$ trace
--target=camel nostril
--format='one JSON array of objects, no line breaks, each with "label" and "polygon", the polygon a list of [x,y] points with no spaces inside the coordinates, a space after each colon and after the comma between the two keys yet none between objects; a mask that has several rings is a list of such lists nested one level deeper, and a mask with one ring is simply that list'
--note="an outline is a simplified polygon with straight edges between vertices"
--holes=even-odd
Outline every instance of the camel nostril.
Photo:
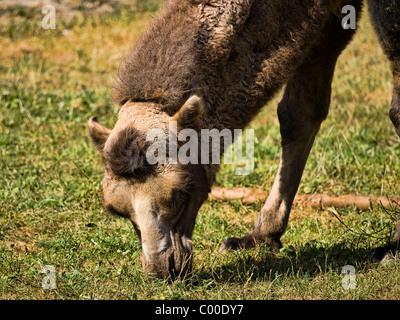
[{"label": "camel nostril", "polygon": [[147,273],[152,274],[160,278],[173,280],[178,278],[182,279],[187,278],[190,274],[192,270],[192,251],[176,250],[169,248],[168,249],[155,255],[150,255],[147,253],[143,252],[142,256],[142,260],[143,270]]}]

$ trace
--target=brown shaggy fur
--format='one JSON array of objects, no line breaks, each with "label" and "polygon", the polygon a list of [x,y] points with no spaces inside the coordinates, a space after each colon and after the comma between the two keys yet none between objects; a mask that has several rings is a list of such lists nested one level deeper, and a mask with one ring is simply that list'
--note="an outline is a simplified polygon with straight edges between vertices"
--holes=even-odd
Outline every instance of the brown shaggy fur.
[{"label": "brown shaggy fur", "polygon": [[[120,68],[112,92],[113,101],[121,106],[126,104],[112,133],[91,120],[89,124],[92,139],[103,154],[105,167],[111,168],[116,176],[140,177],[153,168],[145,160],[147,145],[143,134],[134,127],[140,125],[144,131],[167,124],[166,119],[175,115],[185,123],[193,117],[196,129],[242,129],[247,125],[271,97],[287,82],[284,95],[277,108],[282,138],[282,154],[277,176],[268,197],[255,222],[253,230],[241,238],[229,238],[223,243],[222,250],[251,247],[260,242],[265,242],[275,249],[281,248],[280,238],[286,229],[293,200],[296,194],[307,158],[321,123],[328,114],[331,92],[331,84],[337,59],[354,34],[354,30],[344,30],[341,25],[341,8],[345,5],[353,5],[359,15],[364,0],[167,0],[164,9],[139,40]],[[181,169],[188,174],[172,197],[177,204],[190,200],[185,213],[180,216],[169,215],[172,235],[161,235],[167,224],[157,225],[161,220],[143,223],[139,212],[135,218],[147,228],[147,246],[152,242],[154,251],[160,242],[153,241],[155,236],[172,242],[181,233],[181,248],[184,256],[190,254],[190,239],[198,209],[205,197],[203,191],[213,183],[218,167],[214,165],[190,165]],[[400,6],[397,0],[369,0],[372,19],[384,49],[392,64],[394,87],[390,116],[400,136]],[[113,206],[116,212],[123,210],[132,212],[133,199],[128,199],[133,183],[125,185],[108,177],[108,205]],[[169,258],[177,257],[177,263],[168,266],[165,254],[143,263],[163,274],[172,267],[182,271],[178,249],[168,246]],[[154,195],[155,184],[162,186],[161,175],[152,175],[153,182],[139,187]],[[400,220],[398,221],[394,239],[382,252],[398,248],[400,236]],[[136,202],[153,213],[159,210],[146,208],[146,195]],[[181,109],[192,94],[197,97]],[[195,186],[190,184],[191,177],[197,181]],[[152,205],[157,207],[158,194]],[[103,139],[110,135],[106,144]]]},{"label": "brown shaggy fur", "polygon": [[103,162],[108,164],[115,175],[127,178],[138,178],[147,174],[153,171],[154,167],[147,162],[146,157],[146,151],[150,145],[150,142],[146,141],[146,137],[144,133],[139,132],[132,128],[128,128],[119,132],[114,144],[105,152],[103,154]]},{"label": "brown shaggy fur", "polygon": [[223,1],[173,1],[166,2],[164,11],[151,25],[122,64],[113,88],[112,96],[114,101],[121,105],[129,100],[137,102],[155,102],[170,115],[175,114],[190,95],[197,94],[205,100],[206,110],[203,128],[243,128],[257,113],[265,103],[291,76],[313,43],[318,40],[318,35],[331,13],[330,9],[336,1],[309,0],[269,1],[251,0]]}]

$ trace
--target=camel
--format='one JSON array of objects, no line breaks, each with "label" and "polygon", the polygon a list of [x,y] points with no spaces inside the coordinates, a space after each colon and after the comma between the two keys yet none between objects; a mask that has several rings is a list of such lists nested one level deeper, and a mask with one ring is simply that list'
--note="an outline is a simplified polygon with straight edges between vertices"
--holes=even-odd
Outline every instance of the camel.
[{"label": "camel", "polygon": [[[285,90],[277,110],[280,125],[282,150],[278,172],[269,195],[256,220],[252,231],[240,238],[227,238],[220,251],[250,248],[264,242],[275,251],[282,247],[280,239],[286,229],[291,209],[309,153],[322,122],[328,116],[331,94],[331,84],[337,59],[353,37],[356,30],[342,26],[342,7],[351,5],[359,17],[363,4],[363,0],[229,0],[167,0],[163,9],[140,38],[119,69],[112,90],[112,100],[121,107],[115,127],[111,130],[103,126],[93,116],[88,123],[90,138],[102,156],[105,173],[103,181],[103,196],[105,208],[112,213],[130,219],[141,241],[143,270],[163,278],[187,277],[192,267],[192,235],[197,215],[215,180],[220,165],[211,161],[190,163],[172,162],[167,151],[166,161],[151,164],[145,154],[152,144],[148,139],[148,131],[157,130],[167,137],[171,134],[169,127],[173,121],[178,133],[187,128],[198,133],[203,129],[232,130],[245,128],[267,102],[285,85]],[[390,117],[399,136],[400,134],[400,4],[396,0],[369,0],[368,5],[372,21],[383,48],[392,66],[394,86]],[[400,237],[400,220],[398,220],[393,241],[376,252],[381,257],[398,249]],[[203,150],[203,146],[199,143],[198,155]]]}]

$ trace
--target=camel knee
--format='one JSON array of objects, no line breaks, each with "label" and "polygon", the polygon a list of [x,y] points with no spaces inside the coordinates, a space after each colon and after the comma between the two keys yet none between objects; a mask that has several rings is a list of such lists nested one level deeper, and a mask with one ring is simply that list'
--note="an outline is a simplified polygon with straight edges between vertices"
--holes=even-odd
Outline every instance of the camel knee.
[{"label": "camel knee", "polygon": [[398,57],[392,60],[392,68],[394,84],[393,94],[392,98],[391,107],[389,114],[390,118],[394,125],[396,130],[396,132],[400,137],[400,57]]},{"label": "camel knee", "polygon": [[400,92],[399,92],[396,94],[395,92],[392,99],[391,108],[389,112],[389,115],[391,120],[395,127],[396,132],[400,137]]},{"label": "camel knee", "polygon": [[321,124],[327,117],[329,112],[330,96],[325,99],[325,101],[314,101],[311,96],[305,101],[299,101],[298,103],[290,102],[285,96],[278,105],[278,116],[280,124],[280,129],[283,143],[308,139],[315,136],[319,130]]}]

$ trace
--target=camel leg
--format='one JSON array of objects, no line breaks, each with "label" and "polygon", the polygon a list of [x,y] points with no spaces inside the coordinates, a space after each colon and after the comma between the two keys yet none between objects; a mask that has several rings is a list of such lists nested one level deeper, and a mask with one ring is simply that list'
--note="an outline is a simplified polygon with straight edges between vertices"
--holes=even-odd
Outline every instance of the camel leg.
[{"label": "camel leg", "polygon": [[[400,137],[400,43],[396,42],[399,48],[399,56],[391,59],[394,82],[393,95],[389,114],[391,119],[395,127],[396,132]],[[400,252],[400,214],[399,214],[396,225],[395,229],[395,233],[393,239],[386,246],[382,247],[376,249],[375,253],[375,257],[383,262],[385,261],[386,256],[394,256],[398,252]],[[400,15],[398,19],[399,27],[399,42],[400,40]],[[400,13],[400,4],[399,6],[399,15]]]},{"label": "camel leg", "polygon": [[[248,248],[252,247],[259,243],[266,243],[274,250],[278,250],[281,246],[280,239],[286,229],[293,200],[296,194],[307,159],[316,135],[319,130],[322,121],[326,118],[329,109],[331,92],[331,84],[337,59],[340,54],[352,38],[355,30],[344,30],[341,26],[341,21],[338,17],[332,16],[325,26],[319,42],[312,49],[287,85],[284,95],[278,106],[278,114],[282,139],[281,143],[282,149],[279,169],[270,193],[255,222],[253,230],[241,238],[227,238],[220,249],[223,252],[229,249]],[[358,12],[361,11],[361,1],[356,0],[354,4]]]},{"label": "camel leg", "polygon": [[[396,132],[400,137],[400,3],[396,0],[384,0],[376,1],[370,0],[368,1],[371,20],[378,35],[382,47],[391,63],[391,67],[393,75],[393,94],[389,116],[395,127]],[[387,254],[391,254],[396,251],[400,251],[400,215],[396,224],[395,234],[393,240],[383,247],[376,249],[375,256],[379,259],[383,259]]]}]

